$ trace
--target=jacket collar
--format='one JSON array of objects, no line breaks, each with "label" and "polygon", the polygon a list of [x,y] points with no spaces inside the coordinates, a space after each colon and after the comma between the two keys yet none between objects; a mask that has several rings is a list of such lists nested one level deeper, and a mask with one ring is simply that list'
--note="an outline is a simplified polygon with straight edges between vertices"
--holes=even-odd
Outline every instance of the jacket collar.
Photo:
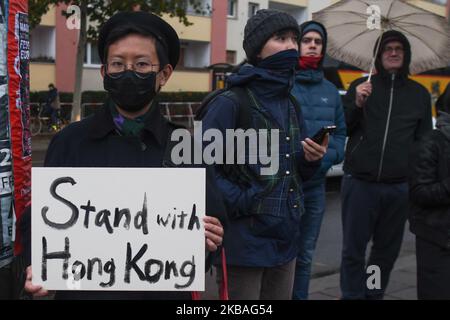
[{"label": "jacket collar", "polygon": [[313,83],[320,83],[323,79],[324,78],[324,74],[322,70],[306,69],[308,70],[297,70],[296,75],[296,81],[302,82]]},{"label": "jacket collar", "polygon": [[[94,114],[89,131],[89,137],[93,139],[101,139],[106,137],[107,135],[119,131],[114,123],[109,106],[110,100],[108,100],[99,111]],[[159,145],[163,146],[166,143],[168,135],[168,130],[167,121],[160,112],[158,103],[153,103],[149,111],[150,113],[145,124],[144,131],[154,136]]]}]

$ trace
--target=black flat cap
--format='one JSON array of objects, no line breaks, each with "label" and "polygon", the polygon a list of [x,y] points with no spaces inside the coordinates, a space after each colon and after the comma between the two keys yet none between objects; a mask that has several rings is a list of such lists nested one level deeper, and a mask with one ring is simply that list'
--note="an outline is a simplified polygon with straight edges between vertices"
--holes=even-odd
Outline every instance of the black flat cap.
[{"label": "black flat cap", "polygon": [[107,21],[103,24],[99,32],[98,45],[98,50],[101,61],[105,64],[105,59],[106,41],[111,31],[120,26],[132,26],[152,34],[164,47],[168,55],[169,62],[174,69],[178,62],[180,51],[180,42],[177,34],[173,27],[171,26],[159,16],[149,13],[141,11],[128,11],[126,12],[120,12],[114,15]]}]

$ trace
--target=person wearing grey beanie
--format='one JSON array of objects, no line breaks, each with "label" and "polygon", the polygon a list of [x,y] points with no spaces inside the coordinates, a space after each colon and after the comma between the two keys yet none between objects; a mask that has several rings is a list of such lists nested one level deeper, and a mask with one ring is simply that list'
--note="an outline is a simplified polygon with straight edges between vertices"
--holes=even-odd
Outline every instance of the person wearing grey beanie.
[{"label": "person wearing grey beanie", "polygon": [[298,38],[299,36],[299,31],[297,21],[289,14],[277,10],[269,9],[263,9],[258,11],[253,17],[249,19],[245,27],[244,32],[243,48],[250,63],[255,64],[258,58],[257,56],[265,44],[275,33],[286,30],[293,30]]},{"label": "person wearing grey beanie", "polygon": [[[260,140],[258,144],[265,143],[270,151],[270,164],[253,163],[252,159],[260,155],[251,152],[258,149],[260,154],[262,148],[249,141],[245,145],[245,154],[231,142],[225,149],[238,157],[244,154],[245,163],[238,164],[216,165],[217,183],[227,205],[230,221],[223,243],[226,252],[229,298],[233,300],[291,300],[300,227],[299,222],[303,211],[302,184],[315,173],[326,150],[326,144],[320,145],[307,138],[302,112],[297,101],[290,93],[298,60],[299,29],[296,20],[289,14],[275,10],[259,10],[246,24],[243,45],[249,63],[243,64],[237,72],[227,78],[227,89],[212,97],[202,118],[202,126],[205,133],[211,129],[220,130],[223,136],[229,136],[229,130],[245,129],[245,136],[252,130]],[[218,281],[222,283],[223,269],[218,266]],[[263,141],[269,131],[271,139]],[[270,167],[270,173],[262,173]],[[271,149],[275,144],[278,150]]]}]

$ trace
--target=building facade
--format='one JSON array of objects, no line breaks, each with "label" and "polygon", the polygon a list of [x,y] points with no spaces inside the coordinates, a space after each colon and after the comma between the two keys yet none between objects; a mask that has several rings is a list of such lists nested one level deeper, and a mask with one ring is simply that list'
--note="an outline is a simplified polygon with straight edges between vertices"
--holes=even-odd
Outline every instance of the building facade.
[{"label": "building facade", "polygon": [[[176,29],[181,41],[181,51],[179,64],[171,79],[163,90],[168,91],[210,91],[212,82],[211,71],[206,67],[219,63],[237,64],[245,59],[245,53],[242,48],[244,29],[247,20],[259,10],[269,8],[287,12],[294,16],[300,24],[306,20],[311,19],[312,13],[322,9],[339,0],[201,0],[203,7],[208,9],[200,14],[195,12],[193,8],[187,2],[186,7],[188,20],[193,24],[187,27],[180,23],[177,18],[162,17]],[[76,51],[77,47],[78,30],[68,27],[66,18],[61,13],[68,8],[64,4],[50,9],[41,22],[31,33],[30,39],[31,45],[30,82],[31,91],[46,90],[49,83],[54,83],[61,92],[74,92]],[[103,85],[99,70],[101,66],[95,43],[89,43],[86,47],[83,73],[82,90],[103,90]],[[425,1],[421,0],[409,0],[415,5],[443,16],[447,14],[448,6],[444,0]]]}]

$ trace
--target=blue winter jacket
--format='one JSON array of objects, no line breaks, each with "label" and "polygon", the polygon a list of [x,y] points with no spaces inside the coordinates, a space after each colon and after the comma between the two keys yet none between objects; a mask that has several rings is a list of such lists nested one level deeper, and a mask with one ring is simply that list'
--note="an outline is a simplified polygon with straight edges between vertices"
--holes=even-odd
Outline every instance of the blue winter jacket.
[{"label": "blue winter jacket", "polygon": [[[287,176],[267,197],[277,202],[279,206],[271,206],[271,210],[265,210],[266,214],[252,215],[243,215],[231,218],[224,240],[224,246],[226,251],[228,264],[238,266],[271,267],[282,265],[290,261],[296,257],[298,252],[299,226],[301,216],[304,210],[303,203],[294,203],[293,199],[299,199],[298,194],[294,194],[289,187],[291,177]],[[293,81],[293,76],[283,79],[270,71],[248,65],[243,65],[237,74],[231,75],[228,79],[228,86],[247,86],[254,94],[261,108],[271,116],[282,129],[288,127],[289,117],[289,109],[292,105],[289,94]],[[225,129],[234,129],[237,125],[236,121],[238,104],[226,95],[217,95],[208,106],[208,110],[202,121],[203,131],[213,128],[219,129],[224,133]],[[218,187],[222,191],[225,201],[232,211],[236,208],[244,212],[250,208],[254,202],[258,200],[261,190],[257,185],[253,185],[248,188],[244,188],[232,182],[220,174],[218,169],[217,180]],[[309,179],[313,175],[320,165],[320,161],[311,163],[306,162],[301,145],[295,150],[291,150],[291,154],[288,158],[281,154],[281,150],[290,148],[282,144],[288,144],[285,139],[280,139],[280,170],[285,170],[294,164],[302,176],[298,179],[302,181]],[[297,119],[300,129],[300,135],[299,140],[304,140],[306,133],[304,129],[304,122],[300,110],[296,110]]]},{"label": "blue winter jacket", "polygon": [[321,166],[314,176],[303,185],[304,190],[318,185],[324,182],[326,174],[330,167],[343,161],[346,136],[346,129],[345,118],[341,98],[337,89],[332,83],[325,79],[322,69],[317,70],[309,69],[297,71],[295,82],[291,92],[299,102],[301,107],[307,130],[307,136],[312,137],[322,126],[333,125],[337,125],[337,130],[330,137],[327,153],[323,159]]}]

